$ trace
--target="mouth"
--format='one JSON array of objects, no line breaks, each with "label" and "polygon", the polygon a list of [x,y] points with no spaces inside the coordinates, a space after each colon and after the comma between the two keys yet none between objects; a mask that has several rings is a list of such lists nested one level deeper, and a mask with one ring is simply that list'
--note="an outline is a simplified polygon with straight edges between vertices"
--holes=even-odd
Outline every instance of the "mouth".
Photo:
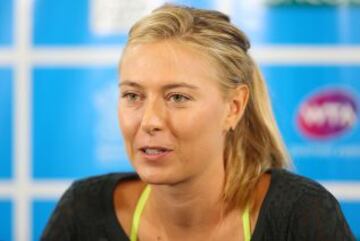
[{"label": "mouth", "polygon": [[165,147],[157,146],[145,146],[138,149],[143,153],[143,154],[146,159],[154,160],[159,159],[166,156],[168,154],[174,150]]}]

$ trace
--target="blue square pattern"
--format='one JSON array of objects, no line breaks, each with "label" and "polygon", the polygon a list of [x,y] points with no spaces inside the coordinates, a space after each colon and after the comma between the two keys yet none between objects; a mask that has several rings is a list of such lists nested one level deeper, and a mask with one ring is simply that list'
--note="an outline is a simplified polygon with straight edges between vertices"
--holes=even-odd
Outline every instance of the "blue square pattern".
[{"label": "blue square pattern", "polygon": [[12,175],[12,134],[12,94],[13,90],[12,83],[12,71],[9,69],[0,68],[0,130],[0,179],[9,179]]},{"label": "blue square pattern", "polygon": [[199,8],[209,9],[213,9],[215,7],[214,0],[171,0],[169,1],[165,1],[172,3],[182,5]]},{"label": "blue square pattern", "polygon": [[277,6],[277,7],[261,4],[248,4],[241,1],[234,1],[233,9],[231,14],[234,22],[248,35],[252,43],[259,44],[360,44],[360,8],[357,6],[305,6],[301,5],[285,6]]},{"label": "blue square pattern", "polygon": [[56,200],[34,200],[32,204],[32,234],[32,240],[35,241],[39,241],[42,233],[56,205]]},{"label": "blue square pattern", "polygon": [[120,44],[126,42],[126,33],[121,33],[105,35],[99,35],[93,32],[91,28],[91,0],[79,0],[75,1],[69,0],[64,0],[60,1],[54,0],[40,0],[33,2],[35,3],[34,12],[34,26],[33,43],[38,46],[41,45],[48,45],[52,46],[59,45],[79,45]]},{"label": "blue square pattern", "polygon": [[356,240],[360,240],[360,202],[351,201],[353,202],[347,201],[341,201],[340,204],[343,211],[345,217],[352,231],[356,238]]},{"label": "blue square pattern", "polygon": [[[231,15],[235,23],[241,27],[250,37],[253,43],[296,44],[358,44],[360,41],[360,17],[360,8],[355,6],[344,6],[340,7],[332,6],[300,6],[302,5],[291,6],[273,7],[265,5],[261,5],[244,4],[240,1],[235,1],[233,6]],[[94,33],[91,27],[91,3],[94,1],[86,0],[80,0],[75,2],[70,0],[59,1],[51,0],[40,0],[35,2],[34,21],[34,36],[33,41],[35,45],[75,45],[86,44],[90,45],[105,44],[123,44],[126,40],[126,32],[101,35]],[[203,0],[199,1],[189,0],[173,0],[169,2],[204,8],[214,8],[214,1],[209,1]]]},{"label": "blue square pattern", "polygon": [[13,1],[9,0],[1,0],[0,3],[0,46],[7,46],[12,45],[13,39]]},{"label": "blue square pattern", "polygon": [[113,171],[131,171],[123,145],[117,119],[117,101],[118,97],[117,82],[117,68],[35,68],[33,74],[33,178],[76,178]]},{"label": "blue square pattern", "polygon": [[320,180],[337,180],[360,181],[360,130],[359,126],[360,96],[360,67],[356,66],[273,66],[267,65],[262,68],[267,79],[275,115],[280,129],[291,156],[295,163],[296,171],[303,175]]},{"label": "blue square pattern", "polygon": [[12,205],[11,201],[3,199],[0,199],[0,228],[0,241],[11,241],[13,240],[12,235]]},{"label": "blue square pattern", "polygon": [[[94,6],[96,0],[76,0],[78,1],[66,0],[59,1],[53,0],[39,0],[35,1],[34,16],[34,28],[33,43],[37,46],[45,45],[49,46],[64,45],[88,45],[123,44],[127,38],[127,31],[119,32],[119,30],[115,30],[103,33],[97,33],[93,26],[96,25],[94,16],[92,18],[92,13]],[[172,0],[170,2],[199,7],[212,7],[212,1],[202,0],[198,1],[192,0]],[[109,12],[110,15],[111,7],[107,7]],[[115,0],[112,4],[117,4]]]}]

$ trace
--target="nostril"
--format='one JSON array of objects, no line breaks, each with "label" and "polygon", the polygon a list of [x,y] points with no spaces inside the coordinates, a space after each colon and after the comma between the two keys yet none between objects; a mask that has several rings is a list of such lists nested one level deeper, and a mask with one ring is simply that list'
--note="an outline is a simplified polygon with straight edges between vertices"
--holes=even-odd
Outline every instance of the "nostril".
[{"label": "nostril", "polygon": [[160,128],[151,126],[152,127],[148,126],[150,127],[145,127],[145,131],[150,134],[154,134],[152,133],[162,130]]}]

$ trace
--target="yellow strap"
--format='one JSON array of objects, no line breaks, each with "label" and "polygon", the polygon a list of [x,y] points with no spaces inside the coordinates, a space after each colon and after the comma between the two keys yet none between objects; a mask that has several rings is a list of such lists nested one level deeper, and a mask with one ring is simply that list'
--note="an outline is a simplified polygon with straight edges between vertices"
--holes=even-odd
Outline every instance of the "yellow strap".
[{"label": "yellow strap", "polygon": [[250,218],[249,210],[248,206],[247,206],[244,211],[243,216],[242,214],[243,227],[244,237],[244,241],[250,241],[251,239],[251,235]]},{"label": "yellow strap", "polygon": [[[149,185],[147,185],[144,189],[137,203],[133,217],[131,230],[130,237],[130,241],[137,241],[137,236],[140,223],[140,218],[146,202],[149,196],[151,190]],[[244,211],[243,216],[242,214],[243,227],[244,237],[244,241],[250,241],[251,239],[250,217],[248,205]]]},{"label": "yellow strap", "polygon": [[130,241],[137,241],[137,236],[140,223],[140,218],[146,202],[149,196],[151,190],[149,185],[147,185],[144,189],[137,203],[133,217],[131,230],[130,237]]}]

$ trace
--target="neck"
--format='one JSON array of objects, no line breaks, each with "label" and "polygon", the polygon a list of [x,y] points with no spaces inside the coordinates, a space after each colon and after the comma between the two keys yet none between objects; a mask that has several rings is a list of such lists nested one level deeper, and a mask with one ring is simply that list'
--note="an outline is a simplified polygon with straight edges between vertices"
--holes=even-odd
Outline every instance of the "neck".
[{"label": "neck", "polygon": [[153,211],[163,229],[166,229],[166,233],[189,233],[209,230],[213,229],[221,222],[224,208],[224,203],[222,197],[224,181],[224,172],[217,171],[217,176],[211,175],[204,175],[195,179],[191,179],[175,185],[156,185],[152,186],[152,190],[149,201],[149,209]]}]

